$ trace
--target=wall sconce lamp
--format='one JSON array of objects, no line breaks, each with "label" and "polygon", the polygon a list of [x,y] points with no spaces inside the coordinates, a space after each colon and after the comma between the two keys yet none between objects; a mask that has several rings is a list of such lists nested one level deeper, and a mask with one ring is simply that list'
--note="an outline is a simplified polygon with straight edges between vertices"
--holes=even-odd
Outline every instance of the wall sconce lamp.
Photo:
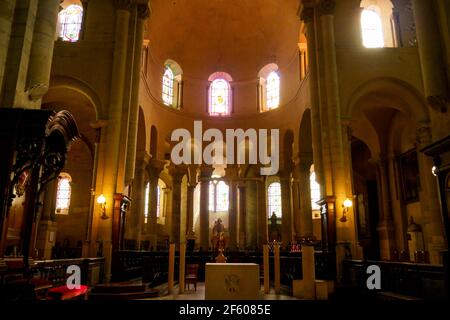
[{"label": "wall sconce lamp", "polygon": [[104,220],[108,219],[109,218],[106,214],[106,199],[104,195],[102,194],[97,198],[97,202],[101,208],[102,214],[101,218]]},{"label": "wall sconce lamp", "polygon": [[347,220],[346,214],[351,206],[352,208],[353,203],[351,199],[347,198],[348,199],[345,199],[342,205],[343,210],[342,217],[338,220],[341,222],[346,222]]}]

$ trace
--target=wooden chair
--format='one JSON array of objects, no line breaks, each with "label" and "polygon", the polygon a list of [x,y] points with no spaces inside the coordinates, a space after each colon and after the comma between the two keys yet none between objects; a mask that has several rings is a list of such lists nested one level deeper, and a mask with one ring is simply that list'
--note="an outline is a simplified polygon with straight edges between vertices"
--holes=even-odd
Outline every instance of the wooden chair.
[{"label": "wooden chair", "polygon": [[188,264],[187,267],[185,278],[185,289],[187,284],[188,289],[189,291],[189,284],[194,284],[195,291],[197,290],[198,274],[199,265],[197,264]]}]

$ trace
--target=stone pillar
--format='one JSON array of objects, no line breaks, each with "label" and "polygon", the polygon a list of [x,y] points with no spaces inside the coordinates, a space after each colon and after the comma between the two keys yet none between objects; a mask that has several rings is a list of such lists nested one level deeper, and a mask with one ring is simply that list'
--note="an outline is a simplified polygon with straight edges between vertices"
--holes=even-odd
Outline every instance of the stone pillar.
[{"label": "stone pillar", "polygon": [[187,189],[187,220],[185,234],[190,237],[192,237],[195,235],[194,228],[194,192],[196,187],[196,183],[189,182]]},{"label": "stone pillar", "polygon": [[309,238],[313,236],[312,208],[311,203],[310,175],[310,170],[312,163],[312,154],[308,154],[302,153],[299,158],[299,162],[296,167],[295,170],[298,176],[300,196],[299,202],[300,206],[300,215],[296,218],[301,221],[295,224],[300,226],[297,231],[300,238]]},{"label": "stone pillar", "polygon": [[149,234],[150,246],[154,250],[156,250],[157,244],[157,214],[158,192],[158,184],[159,176],[161,172],[164,168],[164,162],[157,160],[150,160],[147,170],[149,179],[149,191],[148,214],[148,222],[147,220],[148,227],[147,229]]},{"label": "stone pillar", "polygon": [[55,244],[56,235],[57,227],[55,214],[56,204],[56,195],[58,180],[56,179],[49,183],[46,187],[46,191],[44,197],[42,212],[38,225],[37,237],[36,242],[36,247],[38,250],[39,258],[44,259],[51,259],[52,248]]},{"label": "stone pillar", "polygon": [[238,199],[239,203],[238,207],[239,211],[238,214],[239,234],[239,238],[238,245],[239,243],[239,248],[244,249],[246,244],[245,222],[246,220],[246,191],[245,184],[246,183],[242,182],[238,185]]},{"label": "stone pillar", "polygon": [[445,65],[443,60],[441,42],[437,16],[436,15],[432,1],[412,0],[413,5],[416,29],[421,66],[426,97],[429,105],[435,110],[445,112],[450,104],[450,99],[447,90],[447,82],[445,69]]},{"label": "stone pillar", "polygon": [[[11,35],[12,23],[14,15],[14,11],[16,3],[16,0],[3,0],[0,9],[0,97],[2,96],[4,76],[5,76],[6,64],[10,39]],[[6,105],[4,106],[0,104],[0,107],[7,107]]]},{"label": "stone pillar", "polygon": [[[103,193],[106,198],[107,204],[106,210],[109,217],[112,217],[113,212],[114,194],[118,191],[123,190],[123,186],[118,183],[120,139],[122,113],[123,93],[125,77],[125,69],[127,54],[128,34],[130,14],[130,1],[120,0],[116,0],[116,17],[114,47],[112,70],[112,77],[110,91],[108,122],[104,156],[103,187]],[[111,275],[112,235],[112,220],[111,219],[102,220],[99,225],[99,237],[103,244],[103,254],[105,258],[105,281],[109,283]]]},{"label": "stone pillar", "polygon": [[170,238],[170,242],[175,243],[177,246],[180,242],[181,222],[181,185],[183,177],[186,173],[183,166],[179,166],[169,168],[169,172],[172,178],[172,208],[171,223]]},{"label": "stone pillar", "polygon": [[257,206],[258,199],[257,194],[257,180],[248,180],[246,183],[246,207],[245,224],[246,242],[245,247],[250,247],[248,248],[256,249],[257,245],[257,215],[258,217],[257,211],[258,207]]},{"label": "stone pillar", "polygon": [[[420,197],[421,210],[423,217],[422,221],[426,248],[424,249],[429,251],[431,264],[443,264],[441,253],[445,248],[445,238],[444,227],[442,221],[439,204],[439,196],[435,178],[431,173],[431,169],[433,166],[432,158],[428,157],[423,153],[418,151],[418,162],[421,188]],[[431,128],[427,125],[423,125],[417,129],[417,136],[418,150],[420,150],[428,146],[432,143],[431,134]]]},{"label": "stone pillar", "polygon": [[257,182],[258,207],[257,228],[257,242],[260,249],[263,245],[268,243],[268,222],[267,199],[267,192],[264,177],[260,177],[262,178]]},{"label": "stone pillar", "polygon": [[141,62],[144,33],[144,24],[149,15],[150,11],[148,5],[138,5],[138,18],[136,23],[135,46],[134,45],[133,59],[131,91],[131,95],[129,119],[129,127],[127,149],[125,180],[126,183],[134,179],[136,156],[136,150],[139,115],[139,89],[141,70]]},{"label": "stone pillar", "polygon": [[209,222],[209,185],[211,176],[214,170],[213,166],[200,166],[200,185],[201,189],[200,198],[200,247],[206,252],[209,248],[209,231],[210,227]]},{"label": "stone pillar", "polygon": [[292,240],[292,208],[291,185],[291,175],[288,173],[286,173],[280,177],[281,190],[282,200],[282,245],[285,249]]},{"label": "stone pillar", "polygon": [[314,9],[305,7],[301,13],[301,18],[305,24],[305,30],[308,43],[307,47],[310,90],[311,110],[311,117],[312,141],[314,164],[317,182],[320,184],[322,189],[325,187],[324,179],[322,152],[322,137],[320,117],[320,103],[319,88],[318,65],[318,58],[317,54],[318,50],[316,43],[316,31]]},{"label": "stone pillar", "polygon": [[226,169],[226,177],[228,181],[229,191],[229,209],[228,213],[229,217],[229,241],[228,246],[231,250],[235,250],[237,246],[237,239],[238,219],[237,214],[238,214],[237,191],[237,184],[238,174],[239,174],[237,165],[228,165]]},{"label": "stone pillar", "polygon": [[144,216],[145,199],[146,177],[146,172],[148,164],[149,159],[147,157],[142,160],[138,161],[138,165],[136,167],[136,178],[133,183],[132,194],[132,200],[130,217],[128,223],[127,234],[128,238],[136,240],[136,245],[135,249],[140,249],[140,245],[142,237],[142,232]]},{"label": "stone pillar", "polygon": [[60,0],[40,0],[39,3],[34,29],[33,39],[30,56],[30,60],[28,70],[27,84],[28,98],[33,101],[35,107],[40,108],[42,96],[48,91],[53,53],[56,36],[56,32]]},{"label": "stone pillar", "polygon": [[379,200],[380,216],[378,228],[377,229],[379,233],[380,249],[380,257],[384,260],[391,260],[392,249],[395,247],[395,232],[392,214],[388,170],[388,163],[385,157],[381,156],[376,162],[378,167],[378,178],[380,194]]},{"label": "stone pillar", "polygon": [[[26,95],[26,82],[33,38],[34,26],[38,8],[38,1],[15,0],[15,9],[6,5],[5,8],[2,0],[2,12],[4,9],[7,17],[10,13],[9,10],[13,9],[13,23],[9,39],[9,45],[6,47],[8,51],[3,77],[3,85],[0,89],[1,93],[0,100],[1,107],[30,107],[32,104]],[[8,33],[8,28],[6,24],[5,32],[1,27],[2,32]],[[12,5],[9,0],[6,4]],[[2,46],[1,50],[5,50]]]}]

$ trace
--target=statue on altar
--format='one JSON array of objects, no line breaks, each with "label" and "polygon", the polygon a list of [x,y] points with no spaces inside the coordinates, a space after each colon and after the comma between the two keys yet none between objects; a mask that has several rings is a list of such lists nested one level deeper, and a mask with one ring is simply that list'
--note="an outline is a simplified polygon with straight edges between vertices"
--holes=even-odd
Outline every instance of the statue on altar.
[{"label": "statue on altar", "polygon": [[281,235],[277,222],[278,219],[274,211],[272,214],[270,218],[270,224],[269,239],[272,241],[280,241],[281,239]]},{"label": "statue on altar", "polygon": [[211,242],[213,251],[218,253],[221,249],[222,251],[225,249],[226,245],[225,228],[220,218],[219,218],[215,221],[213,229]]}]

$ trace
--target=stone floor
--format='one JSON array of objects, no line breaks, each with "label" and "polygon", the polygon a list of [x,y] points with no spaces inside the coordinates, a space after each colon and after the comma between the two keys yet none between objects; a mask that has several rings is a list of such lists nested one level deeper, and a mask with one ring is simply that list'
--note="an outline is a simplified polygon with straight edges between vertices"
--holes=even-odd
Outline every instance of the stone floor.
[{"label": "stone floor", "polygon": [[[175,285],[174,290],[175,294],[169,294],[168,291],[167,284],[157,287],[158,290],[160,290],[160,296],[156,298],[144,299],[147,300],[205,300],[205,282],[199,282],[197,286],[197,290],[196,292],[191,284],[190,290],[186,290],[182,295],[178,293],[179,289],[178,285]],[[277,295],[272,287],[269,294],[264,294],[262,286],[261,288],[260,295],[260,300],[300,300],[290,295],[289,288],[285,287],[281,287],[281,293]]]}]

